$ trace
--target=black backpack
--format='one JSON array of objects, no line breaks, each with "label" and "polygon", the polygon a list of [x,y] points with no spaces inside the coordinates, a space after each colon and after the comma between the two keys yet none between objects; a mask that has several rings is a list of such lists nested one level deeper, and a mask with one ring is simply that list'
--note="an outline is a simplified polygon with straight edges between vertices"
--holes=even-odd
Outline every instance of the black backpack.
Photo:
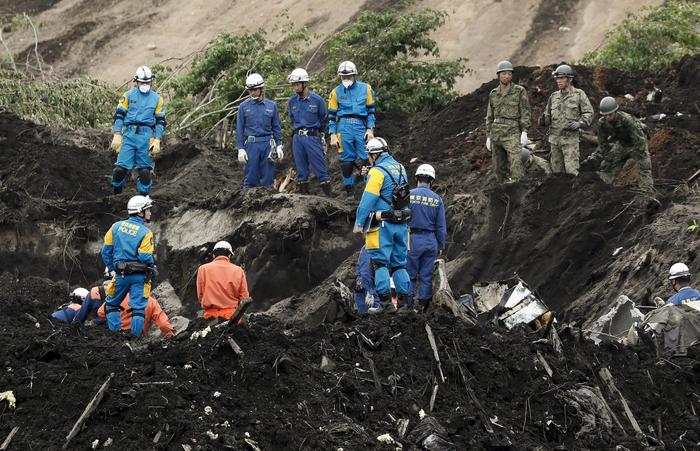
[{"label": "black backpack", "polygon": [[381,170],[390,177],[394,186],[392,193],[392,200],[390,201],[382,196],[380,191],[380,197],[386,202],[390,204],[393,210],[403,210],[408,208],[410,204],[410,187],[403,172],[403,166],[401,169],[399,178],[399,182],[403,179],[403,183],[398,183],[397,182],[392,175],[390,171],[383,167],[378,165],[377,168]]}]

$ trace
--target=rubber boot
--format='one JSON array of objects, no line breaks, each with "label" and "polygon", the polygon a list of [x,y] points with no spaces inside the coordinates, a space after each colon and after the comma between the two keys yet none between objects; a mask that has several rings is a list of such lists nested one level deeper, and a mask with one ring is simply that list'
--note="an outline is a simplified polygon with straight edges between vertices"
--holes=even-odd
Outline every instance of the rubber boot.
[{"label": "rubber boot", "polygon": [[399,293],[397,297],[398,305],[398,313],[407,313],[413,311],[413,297],[409,294]]},{"label": "rubber boot", "polygon": [[431,299],[426,299],[428,300],[420,300],[418,301],[419,305],[418,312],[421,313],[426,313],[428,309]]},{"label": "rubber boot", "polygon": [[137,336],[141,336],[143,332],[145,317],[141,316],[145,314],[143,310],[132,310],[131,327],[131,331],[132,335]]},{"label": "rubber boot", "polygon": [[393,304],[391,298],[391,292],[385,293],[379,293],[378,295],[380,303],[379,307],[367,309],[369,313],[378,313],[383,312],[392,313],[396,312],[396,308]]},{"label": "rubber boot", "polygon": [[307,182],[299,182],[299,193],[303,195],[308,195],[309,193],[309,183]]},{"label": "rubber boot", "polygon": [[331,197],[331,189],[330,182],[326,181],[327,182],[321,182],[320,186],[321,186],[323,192],[327,197]]}]

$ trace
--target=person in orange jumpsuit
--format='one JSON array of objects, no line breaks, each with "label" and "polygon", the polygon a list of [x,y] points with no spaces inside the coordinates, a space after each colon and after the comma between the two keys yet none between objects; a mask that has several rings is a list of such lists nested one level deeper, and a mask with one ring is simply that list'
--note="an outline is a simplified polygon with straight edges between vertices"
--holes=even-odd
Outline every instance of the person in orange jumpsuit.
[{"label": "person in orange jumpsuit", "polygon": [[204,318],[223,318],[228,319],[232,316],[240,302],[249,296],[248,288],[245,274],[242,268],[232,263],[231,258],[233,253],[231,245],[225,241],[218,241],[213,248],[214,261],[200,266],[197,273],[197,292],[200,303],[204,311]]},{"label": "person in orange jumpsuit", "polygon": [[[147,332],[152,320],[161,332],[163,338],[171,338],[174,334],[174,330],[167,315],[155,298],[149,296],[145,310],[145,316],[143,334]],[[131,331],[131,316],[129,302],[129,295],[128,293],[120,305],[121,327],[121,331]],[[98,317],[104,320],[106,319],[105,308],[105,303],[98,310]]]}]

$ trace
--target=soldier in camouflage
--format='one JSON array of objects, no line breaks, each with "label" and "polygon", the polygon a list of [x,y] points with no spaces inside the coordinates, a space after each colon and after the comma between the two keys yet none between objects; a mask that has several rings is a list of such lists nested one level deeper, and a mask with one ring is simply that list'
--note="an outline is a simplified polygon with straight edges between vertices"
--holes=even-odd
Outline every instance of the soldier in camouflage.
[{"label": "soldier in camouflage", "polygon": [[618,110],[617,102],[611,97],[606,97],[601,100],[600,107],[601,117],[598,122],[599,127],[598,132],[599,148],[587,159],[600,161],[600,169],[598,174],[605,183],[612,183],[629,158],[635,160],[639,168],[638,187],[646,192],[653,193],[653,181],[650,156],[648,148],[648,142],[644,127],[638,119],[627,113]]},{"label": "soldier in camouflage", "polygon": [[556,173],[566,173],[578,175],[580,150],[579,151],[580,129],[591,126],[593,111],[590,101],[582,90],[573,87],[572,82],[575,74],[569,65],[561,65],[552,73],[556,81],[559,90],[553,93],[548,100],[545,110],[539,121],[540,125],[549,127],[549,140],[551,151],[550,159],[552,171]]},{"label": "soldier in camouflage", "polygon": [[552,172],[548,161],[538,156],[532,154],[526,147],[521,150],[521,159],[524,169],[526,178],[542,178]]},{"label": "soldier in camouflage", "polygon": [[521,147],[528,144],[527,130],[530,125],[530,109],[526,89],[512,82],[513,65],[508,61],[501,61],[497,66],[496,74],[499,80],[499,86],[490,92],[487,109],[486,126],[487,138],[486,147],[491,152],[496,179],[501,182],[507,180],[517,181],[524,176],[524,170],[519,156]]}]

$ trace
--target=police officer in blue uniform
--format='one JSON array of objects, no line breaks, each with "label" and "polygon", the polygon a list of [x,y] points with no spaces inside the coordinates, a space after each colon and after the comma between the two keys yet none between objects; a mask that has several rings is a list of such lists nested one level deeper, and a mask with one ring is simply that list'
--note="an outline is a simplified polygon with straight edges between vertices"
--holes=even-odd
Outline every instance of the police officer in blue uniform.
[{"label": "police officer in blue uniform", "polygon": [[365,246],[363,246],[360,252],[356,266],[355,299],[358,312],[363,314],[374,311],[381,306],[378,298],[374,281],[374,275],[369,254]]},{"label": "police officer in blue uniform", "polygon": [[[439,253],[444,251],[447,232],[446,225],[444,202],[440,196],[430,189],[435,180],[435,170],[430,164],[422,164],[416,170],[417,187],[410,192],[410,204],[412,215],[410,226],[410,246],[407,269],[411,282],[411,292],[417,299],[423,312],[427,309],[432,297],[432,281],[435,261]],[[416,297],[415,292],[417,283],[419,288]]]},{"label": "police officer in blue uniform", "polygon": [[366,149],[372,167],[369,171],[366,185],[356,213],[354,233],[365,233],[365,243],[375,274],[375,286],[383,309],[392,310],[390,279],[393,277],[397,293],[399,310],[405,311],[412,310],[412,300],[409,295],[410,291],[410,282],[406,267],[408,239],[408,223],[411,219],[410,194],[405,168],[388,153],[388,145],[383,138],[371,138]]},{"label": "police officer in blue uniform", "polygon": [[297,67],[289,76],[288,80],[292,85],[295,95],[291,96],[288,102],[288,112],[293,130],[293,137],[292,148],[297,171],[297,180],[299,184],[299,193],[304,194],[309,194],[309,165],[319,180],[323,191],[326,196],[330,196],[330,178],[327,171],[325,156],[326,155],[324,135],[327,127],[327,109],[323,98],[308,89],[309,76],[306,70]]},{"label": "police officer in blue uniform", "polygon": [[371,86],[366,83],[356,80],[358,72],[354,63],[350,61],[342,61],[339,66],[337,73],[341,80],[341,84],[332,90],[328,106],[330,145],[338,150],[340,154],[340,163],[344,186],[348,197],[352,197],[354,193],[354,174],[355,162],[358,158],[361,166],[369,166],[368,159],[365,149],[365,143],[374,137],[373,130],[375,126],[375,96]]},{"label": "police officer in blue uniform", "polygon": [[151,290],[151,279],[155,276],[153,232],[146,225],[151,219],[152,200],[147,196],[134,196],[129,201],[127,207],[129,219],[114,223],[106,233],[101,254],[107,269],[115,272],[115,284],[108,290],[105,309],[109,329],[113,331],[120,331],[122,323],[120,313],[122,309],[120,305],[128,292],[131,317],[131,334],[138,336],[142,334],[145,318],[145,310]]},{"label": "police officer in blue uniform", "polygon": [[240,105],[237,117],[236,135],[238,151],[238,161],[245,164],[244,188],[261,187],[274,187],[274,163],[284,158],[280,120],[276,103],[264,97],[264,79],[260,74],[252,73],[246,79],[246,85],[250,98],[246,100]]},{"label": "police officer in blue uniform", "polygon": [[115,194],[122,193],[128,172],[136,167],[138,176],[136,185],[139,194],[146,195],[150,192],[152,185],[152,176],[153,160],[160,151],[160,146],[166,124],[165,110],[166,106],[163,97],[150,89],[155,78],[149,68],[141,65],[136,71],[134,78],[137,86],[124,94],[117,106],[114,118],[114,134],[111,147],[118,155],[113,171],[112,184]]}]

